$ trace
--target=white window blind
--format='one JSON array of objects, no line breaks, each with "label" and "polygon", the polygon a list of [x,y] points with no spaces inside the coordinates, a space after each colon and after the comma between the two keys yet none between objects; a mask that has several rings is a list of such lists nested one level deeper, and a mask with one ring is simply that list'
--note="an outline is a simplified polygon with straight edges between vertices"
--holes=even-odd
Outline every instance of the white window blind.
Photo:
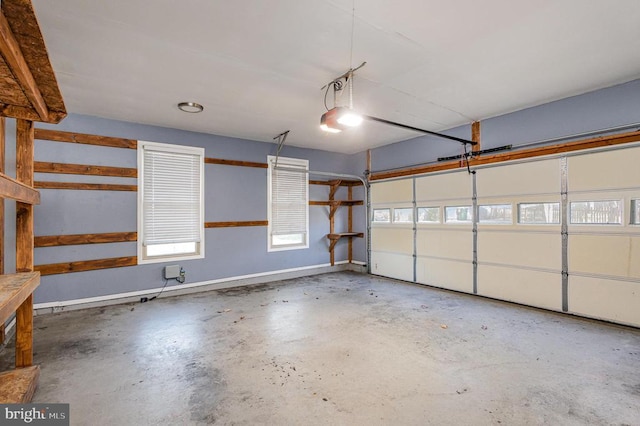
[{"label": "white window blind", "polygon": [[[275,157],[270,156],[268,160],[269,166],[269,248],[275,250],[308,247],[308,174],[294,171],[280,170],[275,168]],[[303,160],[279,157],[277,166],[295,169],[308,170],[308,160]]]},{"label": "white window blind", "polygon": [[158,255],[165,259],[169,256],[200,255],[203,235],[203,149],[197,148],[153,143],[141,142],[141,211],[141,224],[142,258],[148,258]]}]

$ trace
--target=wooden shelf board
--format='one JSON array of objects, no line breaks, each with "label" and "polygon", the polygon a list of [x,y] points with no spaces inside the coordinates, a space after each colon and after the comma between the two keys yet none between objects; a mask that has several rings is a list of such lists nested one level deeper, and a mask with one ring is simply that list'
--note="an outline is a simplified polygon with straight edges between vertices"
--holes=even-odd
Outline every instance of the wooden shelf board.
[{"label": "wooden shelf board", "polygon": [[40,373],[40,367],[36,365],[0,373],[0,403],[6,404],[9,403],[22,404],[31,402],[36,389]]},{"label": "wooden shelf board", "polygon": [[0,322],[4,322],[15,312],[25,299],[31,295],[40,282],[40,272],[29,272],[6,275],[0,275]]},{"label": "wooden shelf board", "polygon": [[[330,186],[334,184],[334,181],[318,180],[313,180],[309,179],[309,184]],[[357,181],[356,181],[345,180],[341,181],[340,186],[348,186],[346,187],[355,186],[361,186],[363,182]]]},{"label": "wooden shelf board", "polygon": [[332,240],[336,240],[345,237],[356,237],[361,238],[365,235],[363,233],[351,232],[347,232],[345,233],[341,233],[327,234],[327,238],[331,239]]},{"label": "wooden shelf board", "polygon": [[331,200],[315,201],[311,200],[313,201],[309,201],[309,205],[333,206],[339,206],[343,205],[346,206],[359,205],[363,205],[363,201],[361,200]]},{"label": "wooden shelf board", "polygon": [[28,204],[40,204],[40,195],[38,191],[33,188],[10,177],[5,175],[4,173],[0,173],[0,198],[8,198]]}]

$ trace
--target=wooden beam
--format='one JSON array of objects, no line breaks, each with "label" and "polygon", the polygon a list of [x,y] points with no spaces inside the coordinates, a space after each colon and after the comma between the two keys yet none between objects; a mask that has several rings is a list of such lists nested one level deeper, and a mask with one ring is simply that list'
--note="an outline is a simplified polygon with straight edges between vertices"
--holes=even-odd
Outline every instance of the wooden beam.
[{"label": "wooden beam", "polygon": [[34,160],[34,127],[32,121],[24,120],[16,120],[16,180],[28,186],[33,186]]},{"label": "wooden beam", "polygon": [[115,232],[113,233],[84,234],[37,236],[34,239],[34,244],[36,248],[41,247],[47,247],[75,245],[109,243],[124,242],[133,242],[137,241],[137,232]]},{"label": "wooden beam", "polygon": [[108,176],[135,178],[137,177],[137,168],[114,167],[106,166],[87,165],[62,163],[44,162],[36,161],[34,165],[34,171],[40,173],[68,174],[83,175]]},{"label": "wooden beam", "polygon": [[[40,117],[36,111],[31,108],[17,105],[13,105],[5,103],[0,103],[0,115],[7,117],[30,120],[31,121],[39,121]],[[47,122],[52,123],[57,123],[63,119],[67,114],[63,112],[49,110],[49,117]]]},{"label": "wooden beam", "polygon": [[[353,209],[349,205],[348,212],[348,232],[353,232]],[[348,260],[350,264],[353,259],[353,241],[350,237],[348,240]],[[353,187],[348,187],[347,198],[350,202],[353,200]]]},{"label": "wooden beam", "polygon": [[61,131],[57,130],[43,129],[35,129],[35,138],[39,140],[45,140],[59,142],[75,143],[99,146],[120,148],[133,149],[137,149],[137,140],[120,138],[94,135]]},{"label": "wooden beam", "polygon": [[341,184],[341,180],[332,180],[331,183],[329,196],[329,200],[333,200],[336,193],[339,188],[340,184]]},{"label": "wooden beam", "polygon": [[[329,223],[330,227],[329,234],[334,234],[335,230],[335,226],[334,215],[337,210],[338,206],[335,201],[334,197],[338,189],[341,182],[340,180],[330,180],[329,202],[332,203],[330,208],[329,217]],[[334,249],[337,242],[330,239],[330,245],[329,249],[330,255],[330,263],[333,267],[335,263],[335,256]]]},{"label": "wooden beam", "polygon": [[481,150],[481,123],[480,121],[476,121],[472,123],[471,130],[471,139],[473,142],[477,142],[477,144],[476,145],[472,145],[472,152],[476,152]]},{"label": "wooden beam", "polygon": [[[28,203],[16,202],[16,272],[28,272],[33,271],[34,263],[34,226],[33,205]],[[18,308],[16,312],[16,329],[15,362],[16,367],[27,367],[33,365],[33,296],[31,293]],[[33,186],[34,163],[34,127],[32,121],[17,119],[16,124],[16,180],[24,185]]]},{"label": "wooden beam", "polygon": [[33,270],[33,252],[34,248],[33,229],[33,205],[17,202],[16,205],[16,272],[28,272]]},{"label": "wooden beam", "polygon": [[16,311],[15,356],[15,367],[18,368],[28,367],[33,365],[33,294],[30,294],[27,298]]},{"label": "wooden beam", "polygon": [[[28,272],[33,270],[33,207],[30,203],[16,202],[16,272]],[[16,124],[17,128],[16,141],[16,180],[28,187],[33,185],[33,181],[34,169],[33,165],[34,153],[34,131],[33,122],[25,120],[17,120]]]},{"label": "wooden beam", "polygon": [[35,268],[42,275],[49,275],[69,273],[121,267],[133,266],[137,265],[137,256],[131,256],[129,257],[124,257],[103,259],[71,262],[52,264],[36,265]]},{"label": "wooden beam", "polygon": [[228,165],[233,166],[252,167],[257,168],[269,168],[267,163],[254,162],[233,160],[229,160],[213,158],[205,157],[204,162],[208,164]]},{"label": "wooden beam", "polygon": [[33,184],[35,188],[44,189],[53,189],[76,190],[95,190],[118,191],[137,191],[137,185],[109,184],[78,183],[70,182],[57,182],[37,181]]},{"label": "wooden beam", "polygon": [[[361,238],[365,235],[362,233],[351,232],[348,232],[344,233],[337,233],[339,234],[332,233],[328,234],[327,237],[330,241],[330,245],[329,250],[331,254],[333,253],[335,246],[340,239],[343,238],[349,238],[356,237]],[[332,264],[333,266],[333,261]]]},{"label": "wooden beam", "polygon": [[329,215],[329,219],[332,220],[333,220],[334,217],[339,205],[337,204],[331,204],[330,206]]},{"label": "wooden beam", "polygon": [[[4,117],[0,117],[0,174],[4,175],[5,169],[5,133],[6,129],[5,124],[6,122]],[[4,231],[0,233],[0,275],[4,274],[5,270],[4,257]],[[4,230],[5,214],[5,206],[4,197],[0,199],[0,229]],[[2,344],[4,340],[4,323],[0,323],[0,344]]]},{"label": "wooden beam", "polygon": [[[66,116],[66,111],[53,69],[49,60],[46,47],[31,0],[2,0],[1,9],[10,25],[11,30],[17,41],[26,62],[35,80],[49,111],[47,123],[56,123]],[[19,107],[30,103],[25,94],[21,93],[26,102],[15,104],[15,110],[16,114],[8,114],[12,117],[41,122],[41,118],[33,108],[25,108]],[[19,109],[31,112],[25,115]]]},{"label": "wooden beam", "polygon": [[42,121],[49,121],[49,111],[45,102],[20,48],[8,22],[3,12],[0,10],[0,52],[13,74],[16,78],[26,96]]},{"label": "wooden beam", "polygon": [[[0,228],[4,232],[0,232],[0,275],[4,275],[5,271],[4,231],[5,215],[5,205],[4,198],[0,198]],[[5,169],[5,136],[6,128],[5,126],[6,122],[4,117],[0,117],[0,174],[4,175]],[[0,320],[0,345],[4,344],[6,337],[5,324],[5,320]]]},{"label": "wooden beam", "polygon": [[225,222],[205,222],[205,228],[212,228],[233,227],[237,227],[260,226],[268,226],[268,221],[247,221]]},{"label": "wooden beam", "polygon": [[[570,142],[562,144],[552,145],[503,153],[485,157],[470,159],[469,165],[474,166],[542,156],[550,155],[554,155],[583,150],[629,143],[640,142],[640,131],[600,137]],[[450,162],[439,164],[414,167],[385,172],[373,173],[370,180],[378,180],[394,178],[454,169],[461,167],[460,162]]]},{"label": "wooden beam", "polygon": [[31,367],[21,368],[1,373],[0,376],[0,403],[7,404],[25,404],[31,402],[36,389],[40,372],[40,367],[36,365]]}]

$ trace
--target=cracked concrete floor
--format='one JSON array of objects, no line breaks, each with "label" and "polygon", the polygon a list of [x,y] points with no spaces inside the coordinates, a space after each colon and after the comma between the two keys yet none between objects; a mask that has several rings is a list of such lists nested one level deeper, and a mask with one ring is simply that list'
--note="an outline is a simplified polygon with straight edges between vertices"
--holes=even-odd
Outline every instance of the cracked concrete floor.
[{"label": "cracked concrete floor", "polygon": [[[143,304],[129,304],[35,317],[35,360],[43,369],[34,402],[70,402],[72,425],[209,424],[330,425],[521,425],[532,424],[575,425],[593,424],[640,425],[640,330],[593,321],[356,273],[341,272],[240,288],[159,299]],[[6,347],[0,358],[3,370],[10,368],[13,361],[12,347]]]}]

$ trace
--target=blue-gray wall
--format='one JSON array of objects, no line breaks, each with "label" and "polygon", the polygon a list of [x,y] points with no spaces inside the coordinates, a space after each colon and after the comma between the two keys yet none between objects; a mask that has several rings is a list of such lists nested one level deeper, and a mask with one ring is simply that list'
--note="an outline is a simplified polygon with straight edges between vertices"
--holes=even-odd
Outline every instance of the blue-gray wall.
[{"label": "blue-gray wall", "polygon": [[[516,146],[554,138],[633,124],[640,128],[640,80],[635,80],[630,82],[572,97],[481,121],[481,136],[482,150],[512,144]],[[460,143],[431,136],[425,136],[388,145],[372,150],[372,171],[379,171],[422,164],[436,161],[440,157],[458,155],[463,152]],[[467,125],[448,130],[443,133],[464,138],[471,138],[471,126]]]},{"label": "blue-gray wall", "polygon": [[[482,148],[486,149],[509,144],[520,145],[547,139],[640,122],[640,79],[627,83],[482,121]],[[328,207],[314,206],[310,208],[310,249],[267,253],[267,227],[222,228],[206,230],[206,259],[182,262],[190,283],[329,263],[326,235],[329,231]],[[42,202],[35,210],[35,235],[48,235],[132,231],[136,230],[136,194],[131,192],[52,190],[41,190]],[[262,162],[275,153],[275,144],[250,141],[71,114],[57,126],[41,125],[37,126],[75,132],[204,147],[208,157]],[[267,216],[266,195],[266,169],[213,165],[206,165],[206,221],[266,220]],[[162,285],[161,273],[164,263],[43,277],[35,296],[36,303],[70,300],[156,288]],[[439,157],[461,154],[461,147],[457,143],[433,137],[419,137],[372,150],[372,170],[377,171],[433,162]],[[36,160],[58,162],[129,167],[136,167],[136,151],[132,150],[42,141],[36,141]],[[35,249],[35,263],[41,264],[137,255],[135,242]],[[346,155],[286,146],[280,155],[308,159],[312,170],[362,175],[366,167],[366,153]],[[5,240],[8,273],[14,270],[14,244],[15,232],[13,222],[15,203],[6,200]],[[121,183],[136,184],[135,179],[43,174],[36,174],[36,180]],[[7,174],[15,176],[14,122],[7,120]],[[327,186],[311,185],[310,200],[326,200],[329,190]],[[365,207],[355,207],[355,231],[365,231]],[[355,260],[366,261],[365,239],[355,239]],[[336,231],[346,230],[346,209],[340,209],[336,219]],[[461,126],[445,133],[470,138],[470,126]],[[347,244],[340,242],[336,249],[336,261],[347,259]],[[363,199],[362,188],[355,188],[355,199]],[[342,188],[337,196],[346,199],[346,189]]]},{"label": "blue-gray wall", "polygon": [[[310,248],[303,250],[295,250],[267,253],[267,227],[205,228],[206,247],[204,260],[161,263],[57,275],[45,276],[35,294],[35,303],[70,300],[158,288],[162,286],[162,269],[165,265],[178,263],[186,269],[187,283],[192,283],[329,263],[327,234],[329,230],[328,206],[311,206],[310,211]],[[42,189],[41,204],[35,208],[35,236],[86,233],[137,231],[137,196],[136,192],[56,190]],[[270,143],[251,141],[72,114],[57,126],[37,124],[37,127],[91,134],[203,147],[207,157],[262,162],[266,162],[267,155],[274,155],[276,146]],[[206,164],[205,169],[205,222],[267,220],[267,196],[266,169]],[[136,150],[36,140],[35,159],[40,161],[136,168]],[[113,243],[105,244],[35,248],[35,265],[136,255],[136,243]],[[311,170],[345,173],[351,167],[350,156],[335,153],[284,146],[281,156],[309,159]],[[136,179],[90,176],[80,176],[36,173],[36,180],[53,181],[137,184]],[[310,185],[310,200],[328,200],[329,187],[322,185]],[[336,231],[347,230],[347,209],[340,209],[336,217]],[[363,230],[366,220],[363,206],[354,209],[357,227]],[[335,253],[336,261],[347,260],[347,243],[338,243]],[[366,261],[364,243],[357,242],[354,260]],[[337,195],[346,199],[346,188],[342,188]]]}]

